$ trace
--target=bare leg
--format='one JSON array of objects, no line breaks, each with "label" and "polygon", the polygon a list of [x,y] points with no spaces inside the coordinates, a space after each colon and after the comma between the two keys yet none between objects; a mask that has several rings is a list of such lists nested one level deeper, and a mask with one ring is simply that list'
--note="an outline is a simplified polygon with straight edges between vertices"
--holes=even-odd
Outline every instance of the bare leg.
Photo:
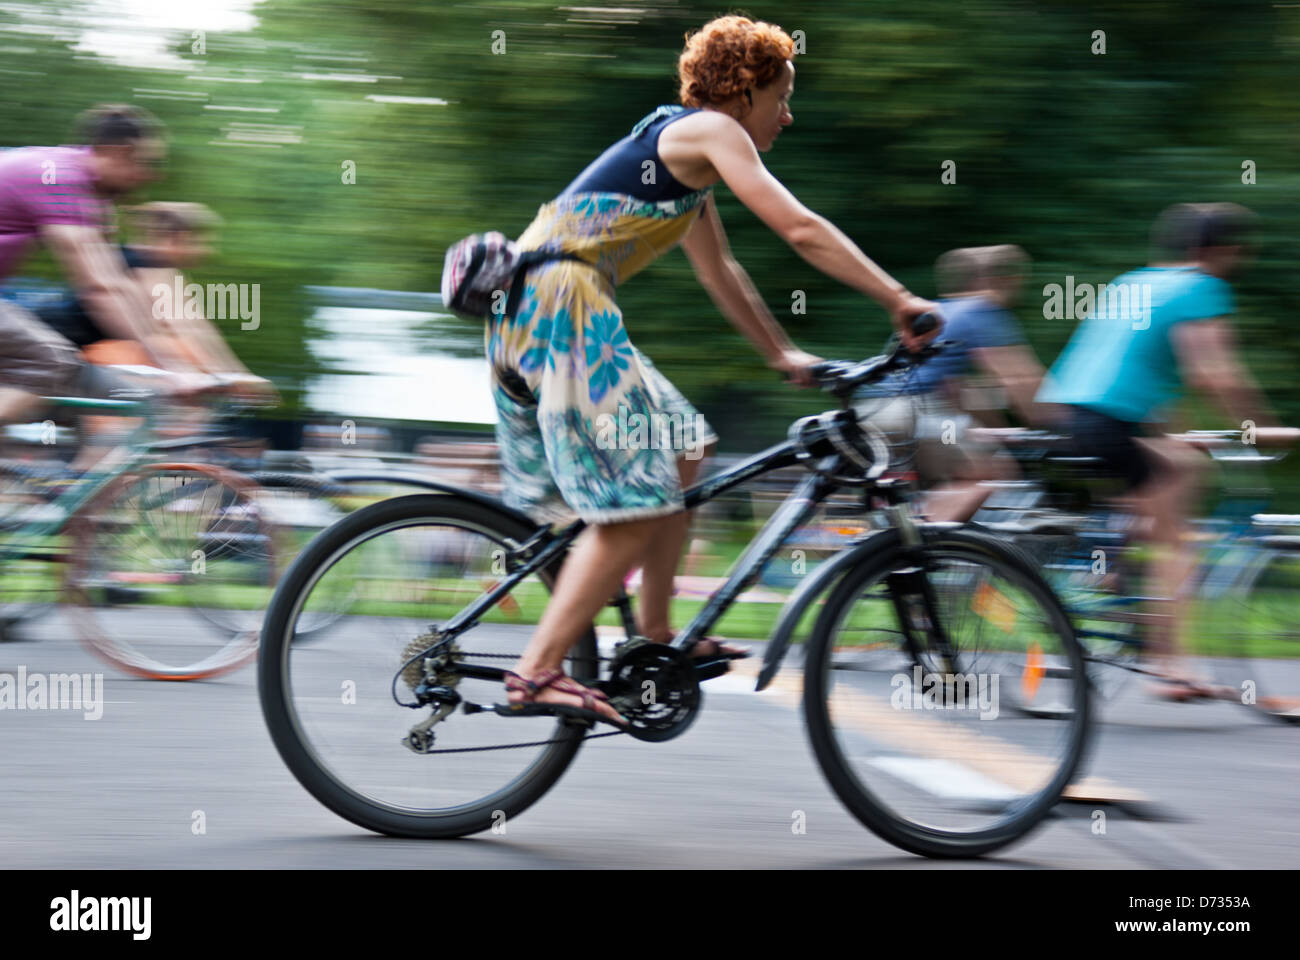
[{"label": "bare leg", "polygon": [[21,421],[40,405],[41,396],[11,387],[0,387],[0,425],[13,423]]},{"label": "bare leg", "polygon": [[[529,679],[544,669],[562,668],[565,655],[612,596],[634,561],[642,555],[655,527],[663,522],[661,518],[589,527],[577,540],[561,570],[551,599],[534,634],[513,671]],[[537,702],[581,706],[581,697],[547,688],[536,695]],[[597,710],[614,719],[623,720],[608,704],[599,704]]]},{"label": "bare leg", "polygon": [[[657,642],[668,642],[674,636],[670,623],[670,607],[675,575],[680,562],[691,519],[690,511],[686,511],[659,520],[648,543],[643,558],[638,625],[641,635]],[[682,488],[687,487],[694,483],[702,464],[702,459],[690,460],[681,457],[677,462]]]},{"label": "bare leg", "polygon": [[955,483],[933,488],[927,492],[924,502],[924,511],[929,520],[939,522],[964,522],[970,519],[992,492],[992,488],[982,486],[977,483]]},{"label": "bare leg", "polygon": [[105,426],[105,421],[110,421],[114,418],[82,416],[80,420],[81,426],[81,444],[75,457],[69,465],[69,470],[79,474],[89,471],[104,458],[113,446],[109,439],[112,435],[112,424]]},{"label": "bare leg", "polygon": [[1165,468],[1134,495],[1139,511],[1151,521],[1149,538],[1154,554],[1147,577],[1147,593],[1158,598],[1151,612],[1164,615],[1153,623],[1150,632],[1150,648],[1157,663],[1173,676],[1190,679],[1191,669],[1185,654],[1186,608],[1183,586],[1196,565],[1195,552],[1186,547],[1186,518],[1194,504],[1198,489],[1198,475],[1204,465],[1203,459],[1176,441],[1157,438],[1141,441]]},{"label": "bare leg", "polygon": [[[1019,471],[1010,462],[982,452],[967,451],[958,455],[953,481],[932,488],[924,498],[924,511],[930,520],[938,522],[967,522],[995,489],[981,482],[1016,479]],[[930,459],[937,458],[939,451],[926,451]],[[927,465],[923,462],[918,465],[924,470]]]}]

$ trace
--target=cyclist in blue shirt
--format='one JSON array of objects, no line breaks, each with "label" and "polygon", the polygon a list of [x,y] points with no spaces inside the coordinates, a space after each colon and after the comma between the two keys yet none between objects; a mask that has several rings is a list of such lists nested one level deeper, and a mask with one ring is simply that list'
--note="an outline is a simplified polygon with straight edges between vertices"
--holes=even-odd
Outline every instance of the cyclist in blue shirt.
[{"label": "cyclist in blue shirt", "polygon": [[[936,261],[937,286],[945,298],[938,302],[946,322],[941,336],[953,344],[932,360],[861,391],[857,399],[858,413],[898,442],[916,445],[915,466],[919,484],[928,490],[922,507],[927,518],[938,521],[967,521],[992,491],[985,481],[1013,479],[1016,472],[1010,459],[997,456],[1000,447],[970,431],[970,427],[1002,425],[1001,410],[1010,407],[1025,423],[1042,423],[1051,413],[1033,401],[1044,371],[1009,309],[1019,296],[1028,256],[1014,244],[950,250]],[[993,391],[975,389],[977,380],[993,386]]]},{"label": "cyclist in blue shirt", "polygon": [[[1077,453],[1100,458],[1111,472],[1125,479],[1136,513],[1146,521],[1155,552],[1148,595],[1161,598],[1168,615],[1154,631],[1151,648],[1164,663],[1166,682],[1158,692],[1176,700],[1212,695],[1180,657],[1184,613],[1178,590],[1195,563],[1193,552],[1181,550],[1187,516],[1195,503],[1205,460],[1189,446],[1146,425],[1163,421],[1186,386],[1206,396],[1236,423],[1275,423],[1267,402],[1236,355],[1232,328],[1233,296],[1228,279],[1243,262],[1250,212],[1235,204],[1178,204],[1162,212],[1152,231],[1153,263],[1116,278],[1078,328],[1044,381],[1038,400],[1068,406],[1067,420]],[[1266,439],[1267,431],[1256,431],[1258,440]]]}]

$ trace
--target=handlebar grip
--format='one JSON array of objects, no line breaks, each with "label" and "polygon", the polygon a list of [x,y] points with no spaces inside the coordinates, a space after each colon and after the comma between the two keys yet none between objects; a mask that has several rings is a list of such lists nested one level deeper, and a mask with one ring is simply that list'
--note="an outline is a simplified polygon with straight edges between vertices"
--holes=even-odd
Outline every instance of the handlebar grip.
[{"label": "handlebar grip", "polygon": [[927,312],[916,317],[912,323],[912,334],[915,336],[923,336],[937,329],[939,325],[939,319],[936,314]]}]

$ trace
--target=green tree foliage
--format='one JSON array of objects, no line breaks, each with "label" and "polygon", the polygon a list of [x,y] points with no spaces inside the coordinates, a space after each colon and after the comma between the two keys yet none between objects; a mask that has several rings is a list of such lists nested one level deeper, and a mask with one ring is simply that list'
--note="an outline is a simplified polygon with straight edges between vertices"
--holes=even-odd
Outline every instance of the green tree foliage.
[{"label": "green tree foliage", "polygon": [[[1074,323],[1044,319],[1042,288],[1047,283],[1104,281],[1147,260],[1147,229],[1158,210],[1177,200],[1234,200],[1261,214],[1258,256],[1238,284],[1240,336],[1249,362],[1288,421],[1300,421],[1291,282],[1300,253],[1295,135],[1300,126],[1300,8],[1261,2],[1063,3],[820,0],[815,4],[752,3],[749,13],[802,31],[806,52],[796,59],[795,125],[765,159],[779,178],[918,293],[932,296],[931,264],[952,246],[1015,242],[1035,258],[1018,317],[1042,360],[1051,362]],[[447,244],[476,229],[520,234],[538,208],[654,105],[675,100],[675,62],[684,34],[721,10],[689,1],[410,3],[401,0],[269,0],[253,9],[260,23],[252,33],[209,34],[202,54],[183,33],[171,45],[188,69],[160,72],[78,55],[69,37],[26,33],[2,54],[3,144],[59,142],[76,110],[99,100],[139,101],[166,121],[174,144],[170,178],[152,196],[206,201],[226,219],[220,258],[205,271],[215,280],[263,283],[263,329],[247,333],[230,324],[231,343],[254,369],[293,386],[319,365],[303,347],[310,312],[300,290],[308,282],[432,291]],[[632,337],[703,409],[734,449],[771,440],[792,415],[820,408],[821,398],[782,387],[697,287],[683,256],[674,253],[630,282],[619,296]],[[735,254],[801,347],[830,356],[863,356],[878,348],[889,327],[881,309],[808,266],[719,186],[716,191]],[[39,13],[8,6],[0,23],[30,22],[76,4],[41,4]],[[794,290],[806,291],[807,314],[789,310]],[[436,98],[446,104],[378,101],[369,97]],[[955,163],[956,183],[940,182],[943,162]],[[1242,183],[1245,162],[1253,163],[1256,183]],[[355,164],[355,184],[342,182],[348,161]]]}]

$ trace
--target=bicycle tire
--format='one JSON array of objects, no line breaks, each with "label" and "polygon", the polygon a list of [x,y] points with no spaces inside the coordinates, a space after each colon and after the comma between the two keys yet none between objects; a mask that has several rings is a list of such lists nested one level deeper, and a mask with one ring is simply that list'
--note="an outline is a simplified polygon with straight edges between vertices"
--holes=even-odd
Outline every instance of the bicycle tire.
[{"label": "bicycle tire", "polygon": [[989,537],[969,532],[949,531],[931,537],[920,549],[925,557],[947,554],[981,564],[1000,566],[1042,606],[1062,644],[1072,672],[1075,713],[1071,716],[1066,751],[1048,783],[1030,801],[1016,804],[1013,816],[981,831],[949,831],[923,826],[901,817],[880,801],[853,771],[835,735],[827,697],[830,660],[833,655],[834,630],[865,585],[910,561],[891,530],[861,544],[862,561],[848,570],[831,591],[813,628],[804,669],[803,709],[814,754],[831,788],[852,814],[878,836],[907,851],[932,858],[965,858],[981,856],[1020,840],[1040,824],[1070,782],[1085,755],[1091,729],[1090,696],[1082,651],[1067,615],[1054,594],[1020,552]]},{"label": "bicycle tire", "polygon": [[[347,549],[370,533],[401,523],[451,521],[493,534],[500,540],[522,542],[537,531],[513,516],[481,503],[445,494],[419,494],[382,501],[354,512],[319,534],[295,560],[278,586],[267,613],[261,641],[258,686],[263,715],[277,751],[301,785],[327,808],[360,827],[390,836],[421,839],[456,838],[492,828],[498,815],[513,817],[537,802],[559,779],[580,750],[585,730],[557,722],[551,742],[529,768],[498,791],[445,812],[409,812],[373,802],[341,781],[326,765],[318,760],[296,718],[289,686],[289,653],[295,642],[290,632],[300,605],[306,602],[312,586]],[[592,681],[598,673],[597,644],[594,629],[589,627],[572,651],[570,673],[579,681]],[[558,562],[539,575],[549,590],[558,571]]]},{"label": "bicycle tire", "polygon": [[[150,679],[169,680],[205,679],[225,674],[246,664],[257,652],[256,610],[206,610],[204,587],[221,582],[207,570],[210,562],[252,564],[250,587],[268,591],[275,582],[275,532],[258,507],[259,488],[247,478],[217,466],[200,463],[147,463],[117,477],[71,519],[68,533],[75,546],[65,585],[81,641],[103,659],[127,672]],[[181,602],[168,607],[184,606],[208,630],[221,637],[213,652],[192,660],[195,650],[182,648],[164,660],[139,639],[139,622],[122,623],[121,608],[126,605],[110,597],[111,583],[120,581],[119,591],[139,593],[132,585],[138,578]],[[158,493],[153,503],[138,506],[138,518],[145,518],[145,507],[158,508],[157,520],[198,497],[202,503],[215,503],[213,513],[174,529],[176,540],[142,565],[150,568],[134,579],[129,571],[100,572],[102,562],[122,566],[130,554],[106,539],[130,529],[113,510],[115,505],[128,502],[133,490],[155,479]],[[204,564],[196,573],[191,563],[196,543]],[[158,548],[157,537],[140,533],[139,538]],[[222,528],[231,517],[238,530]],[[243,624],[235,626],[236,613]]]},{"label": "bicycle tire", "polygon": [[[1140,663],[1143,643],[1139,629],[1143,611],[1139,602],[1125,594],[1123,584],[1137,584],[1142,581],[1128,570],[1128,555],[1122,549],[1113,551],[1109,577],[1105,566],[1098,567],[1098,561],[1107,562],[1093,552],[1096,543],[1086,536],[1029,533],[1014,538],[1013,544],[1024,553],[1055,594],[1075,626],[1076,635],[1089,658],[1088,676],[1100,703],[1114,701],[1127,686]],[[1028,716],[1056,718],[1057,712],[1013,698],[1011,706]]]}]

